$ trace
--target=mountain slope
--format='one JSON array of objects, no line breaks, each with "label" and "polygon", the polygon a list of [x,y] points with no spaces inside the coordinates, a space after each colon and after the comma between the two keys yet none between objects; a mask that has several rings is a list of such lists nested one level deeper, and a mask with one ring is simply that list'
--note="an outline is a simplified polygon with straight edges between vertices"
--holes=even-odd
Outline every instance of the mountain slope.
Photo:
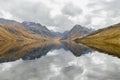
[{"label": "mountain slope", "polygon": [[93,31],[91,30],[93,29],[90,29],[83,27],[80,25],[76,25],[66,34],[68,35],[66,35],[61,39],[66,40],[73,40],[79,37],[81,37]]},{"label": "mountain slope", "polygon": [[57,36],[62,38],[63,37],[68,34],[69,31],[66,31],[62,33],[60,32],[51,31],[53,34]]},{"label": "mountain slope", "polygon": [[46,26],[42,26],[41,24],[37,23],[24,21],[22,24],[24,25],[26,29],[38,34],[43,35],[41,36],[51,37],[55,37],[56,35],[52,33],[49,29],[46,28]]},{"label": "mountain slope", "polygon": [[98,30],[80,39],[78,39],[74,40],[78,43],[81,43],[93,48],[103,52],[109,53],[108,54],[120,57],[120,23],[118,24],[117,24],[110,26],[109,27]]},{"label": "mountain slope", "polygon": [[14,41],[19,40],[39,40],[43,37],[39,35],[38,34],[34,34],[30,31],[26,30],[24,26],[18,22],[11,20],[1,19],[0,17],[0,40],[10,40]]}]

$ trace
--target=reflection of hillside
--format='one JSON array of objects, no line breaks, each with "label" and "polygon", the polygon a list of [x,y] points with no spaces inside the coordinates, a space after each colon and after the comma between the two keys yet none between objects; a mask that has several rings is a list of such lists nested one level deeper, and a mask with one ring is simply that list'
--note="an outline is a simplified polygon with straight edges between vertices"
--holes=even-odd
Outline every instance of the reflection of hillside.
[{"label": "reflection of hillside", "polygon": [[76,56],[81,56],[79,55],[87,53],[91,51],[90,49],[80,45],[78,45],[73,42],[65,43],[64,41],[62,44],[57,42],[52,42],[54,41],[50,42],[46,41],[40,42],[31,42],[17,41],[18,42],[14,41],[13,42],[9,41],[11,42],[7,41],[9,42],[4,41],[0,41],[0,47],[1,45],[0,52],[0,62],[5,62],[12,61],[22,58],[24,60],[31,60],[36,58],[40,58],[40,57],[45,55],[51,50],[57,49],[64,48],[64,50],[69,50]]},{"label": "reflection of hillside", "polygon": [[45,44],[40,46],[36,48],[34,48],[31,50],[25,53],[25,54],[22,58],[25,60],[29,60],[37,58],[41,58],[39,57],[46,55],[50,50],[55,48],[55,47],[59,45],[52,43],[47,43],[49,44]]},{"label": "reflection of hillside", "polygon": [[120,58],[120,23],[113,25],[106,28],[100,29],[84,37],[80,39],[79,38],[75,40],[77,43],[81,43],[95,49],[96,50],[103,52],[105,52],[107,54],[115,56]]},{"label": "reflection of hillside", "polygon": [[85,54],[92,51],[91,49],[82,45],[79,45],[74,42],[70,41],[72,42],[66,42],[64,43],[65,45],[68,49],[69,50],[76,56],[82,56],[80,55]]},{"label": "reflection of hillside", "polygon": [[[100,52],[106,53],[104,53],[109,55],[115,56],[120,58],[120,45],[119,44],[113,44],[108,42],[100,42],[100,43],[93,44],[92,43],[90,44],[89,45],[87,44],[87,46],[88,46]],[[85,45],[86,45],[86,44]]]},{"label": "reflection of hillside", "polygon": [[[1,62],[8,61],[16,60],[20,58],[28,59],[27,58],[29,57],[33,58],[34,57],[41,57],[38,55],[42,55],[45,54],[52,48],[48,42],[41,42],[43,43],[37,42],[26,43],[22,42],[0,42],[0,47],[1,45],[0,52],[0,60]],[[48,48],[49,47],[51,48]],[[26,56],[27,54],[27,57]]]}]

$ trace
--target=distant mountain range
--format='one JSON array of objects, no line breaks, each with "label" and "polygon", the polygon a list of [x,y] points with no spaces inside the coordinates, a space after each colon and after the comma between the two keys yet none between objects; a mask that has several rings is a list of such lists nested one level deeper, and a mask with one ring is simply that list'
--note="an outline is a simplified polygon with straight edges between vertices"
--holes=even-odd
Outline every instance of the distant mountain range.
[{"label": "distant mountain range", "polygon": [[[93,31],[92,29],[89,29],[85,27],[83,27],[80,25],[76,25],[69,31],[65,31],[64,33],[56,32],[50,30],[45,26],[44,26],[39,23],[25,21],[21,23],[13,20],[9,20],[1,18],[0,19],[0,25],[1,23],[0,31],[1,35],[0,33],[0,40],[2,40],[6,38],[4,37],[11,39],[15,39],[13,40],[20,39],[18,40],[23,39],[45,39],[45,38],[47,39],[57,37],[62,38],[64,40],[74,40],[76,38],[81,37]],[[4,32],[3,30],[4,28]]]},{"label": "distant mountain range", "polygon": [[62,32],[64,33],[57,32],[50,30],[45,26],[41,25],[40,23],[30,22],[25,21],[21,23],[25,26],[25,28],[28,30],[33,31],[33,32],[44,36],[55,37],[61,37],[65,36],[68,32],[69,31]]},{"label": "distant mountain range", "polygon": [[38,34],[45,36],[54,37],[58,36],[57,35],[49,30],[46,26],[44,26],[39,23],[29,22],[26,21],[22,22],[22,23],[26,29]]},{"label": "distant mountain range", "polygon": [[62,33],[60,32],[50,31],[57,36],[62,38],[63,37],[68,34],[69,31],[66,31]]},{"label": "distant mountain range", "polygon": [[82,37],[86,35],[87,34],[91,33],[93,30],[94,29],[89,29],[80,25],[75,25],[62,39],[63,40],[74,40],[74,39]]}]

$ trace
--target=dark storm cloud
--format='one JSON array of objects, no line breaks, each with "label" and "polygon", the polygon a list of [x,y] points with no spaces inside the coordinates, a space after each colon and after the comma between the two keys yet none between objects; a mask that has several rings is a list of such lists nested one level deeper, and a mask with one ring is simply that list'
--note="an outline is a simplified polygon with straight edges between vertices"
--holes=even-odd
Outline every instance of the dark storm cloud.
[{"label": "dark storm cloud", "polygon": [[81,14],[82,13],[82,9],[81,9],[77,6],[76,6],[71,3],[69,3],[65,5],[62,10],[62,13],[66,15],[73,16],[73,17]]}]

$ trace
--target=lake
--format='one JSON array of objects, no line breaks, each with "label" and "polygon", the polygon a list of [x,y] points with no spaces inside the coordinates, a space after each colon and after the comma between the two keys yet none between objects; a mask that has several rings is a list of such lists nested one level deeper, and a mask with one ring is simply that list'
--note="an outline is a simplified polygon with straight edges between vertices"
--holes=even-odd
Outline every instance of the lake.
[{"label": "lake", "polygon": [[77,44],[73,42],[55,42],[57,43],[49,42],[42,42],[44,43],[36,42],[31,43],[17,42],[0,42],[0,80],[120,80],[120,75],[119,77],[120,71],[120,59],[116,57],[114,57],[110,55],[104,54],[101,52],[99,52],[83,45],[81,44]]}]

